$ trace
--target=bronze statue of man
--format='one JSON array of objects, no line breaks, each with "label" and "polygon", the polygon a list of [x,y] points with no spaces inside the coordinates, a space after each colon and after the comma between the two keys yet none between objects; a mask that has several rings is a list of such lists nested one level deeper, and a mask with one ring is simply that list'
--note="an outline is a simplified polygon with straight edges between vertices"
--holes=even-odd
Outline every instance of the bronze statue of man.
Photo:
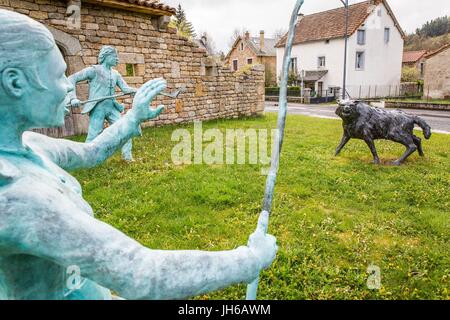
[{"label": "bronze statue of man", "polygon": [[277,249],[275,237],[264,234],[265,217],[260,221],[258,230],[251,235],[248,244],[233,250],[216,252],[155,250],[147,248],[106,223],[95,219],[93,210],[83,197],[81,186],[66,170],[92,167],[102,162],[133,137],[140,136],[140,123],[156,117],[164,110],[164,105],[153,109],[149,107],[153,99],[166,88],[166,80],[158,79],[147,82],[135,93],[132,110],[90,142],[84,143],[52,138],[28,131],[34,128],[63,126],[67,97],[75,88],[65,75],[66,65],[51,33],[41,24],[22,14],[0,9],[0,278],[0,299],[111,299],[111,289],[125,299],[174,299],[190,297],[222,288],[236,283],[249,282],[256,278],[260,270],[269,267],[275,257]]},{"label": "bronze statue of man", "polygon": [[[88,81],[89,87],[89,100],[115,95],[116,86],[124,93],[131,93],[136,91],[136,89],[129,87],[122,77],[119,72],[113,69],[119,62],[117,50],[113,47],[109,46],[103,46],[100,51],[98,58],[99,64],[88,67],[70,76],[69,79],[73,84],[75,89],[70,95],[70,102],[72,107],[80,107],[80,101],[77,97],[76,92],[76,86],[78,82]],[[103,131],[105,120],[111,125],[119,120],[124,109],[124,107],[114,99],[107,99],[102,101],[86,103],[82,111],[83,114],[89,114],[90,122],[86,142],[91,142]],[[126,161],[133,161],[132,152],[132,142],[130,139],[122,148],[122,158]]]}]

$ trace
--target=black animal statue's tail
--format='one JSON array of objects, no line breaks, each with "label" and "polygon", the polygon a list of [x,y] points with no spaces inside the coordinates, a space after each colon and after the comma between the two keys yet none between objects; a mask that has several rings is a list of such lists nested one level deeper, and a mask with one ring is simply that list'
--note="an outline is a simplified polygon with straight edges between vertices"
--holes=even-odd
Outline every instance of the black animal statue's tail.
[{"label": "black animal statue's tail", "polygon": [[415,117],[414,122],[416,124],[421,128],[422,128],[424,136],[426,139],[430,139],[432,133],[431,132],[431,128],[423,119],[419,117]]}]

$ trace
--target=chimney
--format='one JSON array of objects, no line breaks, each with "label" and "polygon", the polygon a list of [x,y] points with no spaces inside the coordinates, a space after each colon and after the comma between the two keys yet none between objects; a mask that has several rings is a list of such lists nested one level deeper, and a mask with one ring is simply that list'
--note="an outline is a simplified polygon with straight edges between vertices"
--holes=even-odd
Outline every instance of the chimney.
[{"label": "chimney", "polygon": [[260,50],[263,51],[264,51],[265,41],[265,34],[264,30],[261,30],[260,33]]},{"label": "chimney", "polygon": [[250,35],[249,31],[246,31],[245,34],[245,39],[248,40],[250,39]]}]

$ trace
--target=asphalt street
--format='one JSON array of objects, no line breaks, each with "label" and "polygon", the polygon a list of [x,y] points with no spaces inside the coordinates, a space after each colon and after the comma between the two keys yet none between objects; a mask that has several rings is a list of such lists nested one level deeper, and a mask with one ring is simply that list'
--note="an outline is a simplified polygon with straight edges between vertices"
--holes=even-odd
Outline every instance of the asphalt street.
[{"label": "asphalt street", "polygon": [[[432,128],[433,132],[450,134],[450,112],[448,111],[419,110],[414,109],[404,109],[405,113],[413,114],[422,117]],[[288,113],[293,114],[304,115],[313,117],[333,119],[340,119],[335,113],[336,106],[328,105],[305,105],[292,103],[288,103]],[[278,103],[272,102],[266,102],[265,107],[265,112],[278,112]]]}]

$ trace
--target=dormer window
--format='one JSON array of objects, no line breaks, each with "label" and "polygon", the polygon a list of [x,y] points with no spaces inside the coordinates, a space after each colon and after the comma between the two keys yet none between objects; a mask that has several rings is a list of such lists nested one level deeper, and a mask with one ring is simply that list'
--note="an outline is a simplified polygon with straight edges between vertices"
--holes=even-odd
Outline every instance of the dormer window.
[{"label": "dormer window", "polygon": [[366,43],[366,30],[361,30],[361,29],[357,31],[357,44],[360,45],[365,45]]}]

